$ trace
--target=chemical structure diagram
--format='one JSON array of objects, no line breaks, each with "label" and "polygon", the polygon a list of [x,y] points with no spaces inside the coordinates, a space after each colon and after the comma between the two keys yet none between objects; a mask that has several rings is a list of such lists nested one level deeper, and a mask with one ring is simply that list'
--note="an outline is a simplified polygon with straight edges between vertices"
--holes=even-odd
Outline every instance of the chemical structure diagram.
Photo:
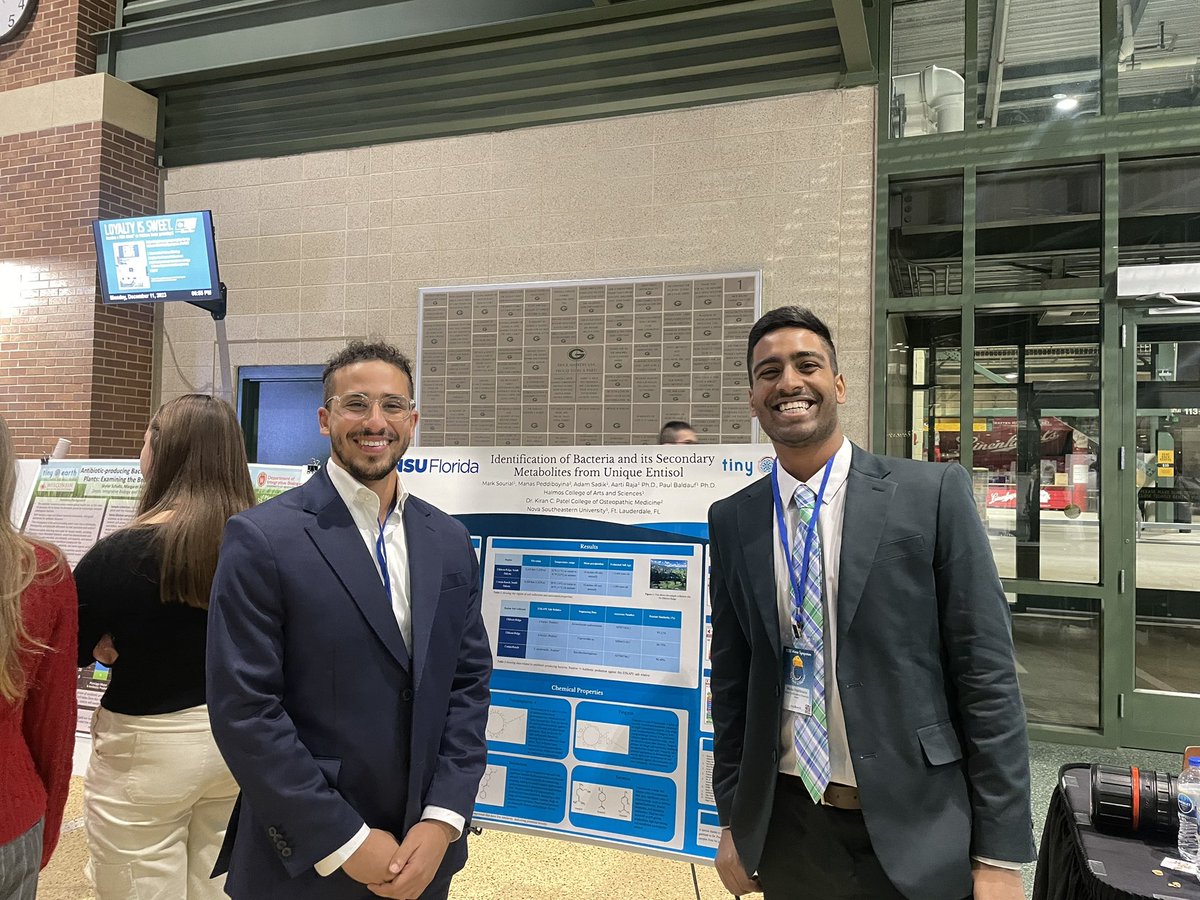
[{"label": "chemical structure diagram", "polygon": [[499,707],[492,707],[489,711],[488,721],[486,728],[486,735],[489,740],[513,743],[524,743],[528,711],[521,709],[511,709]]},{"label": "chemical structure diagram", "polygon": [[487,765],[477,791],[476,801],[492,805],[504,805],[507,770],[502,766]]},{"label": "chemical structure diagram", "polygon": [[576,782],[572,792],[572,810],[578,813],[628,821],[632,820],[632,789],[614,786]]},{"label": "chemical structure diagram", "polygon": [[579,721],[576,727],[576,745],[584,749],[622,754],[628,754],[629,731],[627,727],[613,724],[600,722],[596,723]]}]

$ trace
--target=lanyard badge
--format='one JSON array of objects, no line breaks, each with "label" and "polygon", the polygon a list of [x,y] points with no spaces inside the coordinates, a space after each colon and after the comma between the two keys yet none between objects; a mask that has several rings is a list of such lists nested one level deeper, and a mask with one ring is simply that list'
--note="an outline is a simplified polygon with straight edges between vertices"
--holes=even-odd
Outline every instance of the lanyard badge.
[{"label": "lanyard badge", "polygon": [[832,455],[825,465],[822,480],[815,500],[813,513],[807,530],[799,580],[791,564],[790,536],[784,513],[785,505],[781,497],[778,478],[778,458],[774,463],[772,469],[772,484],[774,504],[780,542],[783,553],[784,562],[788,572],[791,590],[792,604],[793,644],[798,646],[800,624],[799,619],[800,604],[803,600],[802,585],[807,583],[811,550],[825,491],[834,462]]},{"label": "lanyard badge", "polygon": [[375,545],[376,558],[379,566],[384,590],[391,602],[392,598],[385,542],[385,526],[398,505],[394,500],[381,524]]}]

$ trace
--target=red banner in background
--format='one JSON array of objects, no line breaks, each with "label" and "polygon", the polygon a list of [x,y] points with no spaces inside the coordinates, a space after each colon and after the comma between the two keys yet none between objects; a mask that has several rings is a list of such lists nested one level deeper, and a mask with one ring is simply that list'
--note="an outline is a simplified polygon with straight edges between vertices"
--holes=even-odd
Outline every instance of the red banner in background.
[{"label": "red banner in background", "polygon": [[[1017,491],[1015,487],[1010,485],[988,485],[985,504],[988,508],[1005,509],[1015,509],[1017,504]],[[1070,502],[1069,489],[1065,486],[1042,486],[1040,490],[1040,508],[1046,510],[1060,510],[1066,508]]]},{"label": "red banner in background", "polygon": [[[997,417],[990,420],[989,430],[972,432],[973,444],[972,466],[985,468],[994,472],[1009,472],[1016,459],[1017,433],[1017,421],[1015,417]],[[1040,455],[1042,459],[1053,458],[1060,462],[1066,454],[1073,452],[1072,437],[1074,429],[1070,425],[1055,417],[1043,417],[1039,420],[1041,446]],[[958,460],[961,432],[939,431],[937,437],[937,445],[940,451],[940,460],[946,462]]]}]

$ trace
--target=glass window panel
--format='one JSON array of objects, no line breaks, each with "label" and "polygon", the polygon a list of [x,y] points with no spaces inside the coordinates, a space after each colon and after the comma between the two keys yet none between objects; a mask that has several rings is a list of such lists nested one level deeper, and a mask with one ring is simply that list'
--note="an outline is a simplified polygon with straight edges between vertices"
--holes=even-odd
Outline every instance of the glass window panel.
[{"label": "glass window panel", "polygon": [[1200,557],[1200,322],[1141,325],[1137,330],[1136,419],[1135,475],[1137,487],[1136,532],[1136,604],[1135,687],[1140,690],[1200,694],[1200,670],[1195,663],[1200,640],[1200,593],[1197,589],[1196,562]]},{"label": "glass window panel", "polygon": [[1102,236],[1101,205],[1102,193],[1099,164],[1079,165],[980,173],[977,178],[976,290],[982,292],[1034,290],[1047,291],[1098,287]]},{"label": "glass window panel", "polygon": [[888,243],[890,292],[893,297],[933,296],[962,293],[963,233],[963,177],[956,177],[892,182],[889,189],[889,229]]},{"label": "glass window panel", "polygon": [[892,10],[890,137],[898,138],[963,131],[964,108],[964,5],[961,0],[902,0],[894,3]]},{"label": "glass window panel", "polygon": [[1121,265],[1158,265],[1200,262],[1200,156],[1121,161],[1119,170],[1120,204],[1119,239]]},{"label": "glass window panel", "polygon": [[1046,123],[1100,114],[1099,82],[1100,40],[1099,3],[1095,0],[980,0],[978,30],[979,91],[976,118],[980,127]]},{"label": "glass window panel", "polygon": [[886,411],[887,455],[934,461],[940,457],[936,441],[938,423],[957,422],[960,414],[961,316],[957,313],[947,314],[895,314],[888,317],[887,407]]},{"label": "glass window panel", "polygon": [[1034,723],[1099,728],[1100,626],[1099,602],[1091,599],[1065,598],[1042,595],[1008,593],[1012,616],[1012,629],[1019,682],[1029,721]]},{"label": "glass window panel", "polygon": [[1198,94],[1197,73],[1200,67],[1200,5],[1193,0],[1126,0],[1119,3],[1120,13],[1118,26],[1121,40],[1119,55],[1118,93],[1120,112],[1195,107]]},{"label": "glass window panel", "polygon": [[[1003,577],[1089,583],[1098,583],[1100,535],[1098,467],[1100,408],[1100,324],[1098,307],[1054,307],[1030,311],[990,312],[977,315],[974,378],[973,464],[975,477],[986,478],[985,513],[989,536],[999,572]],[[958,458],[958,434],[940,434],[942,459]]]}]

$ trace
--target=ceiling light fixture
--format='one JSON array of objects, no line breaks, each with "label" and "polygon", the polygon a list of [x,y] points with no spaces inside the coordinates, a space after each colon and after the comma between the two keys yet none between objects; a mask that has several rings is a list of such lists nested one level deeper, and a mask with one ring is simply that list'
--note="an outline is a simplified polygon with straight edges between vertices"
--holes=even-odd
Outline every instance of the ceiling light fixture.
[{"label": "ceiling light fixture", "polygon": [[1055,106],[1058,111],[1065,112],[1069,112],[1078,108],[1079,102],[1078,98],[1057,94],[1054,96],[1057,101]]}]

